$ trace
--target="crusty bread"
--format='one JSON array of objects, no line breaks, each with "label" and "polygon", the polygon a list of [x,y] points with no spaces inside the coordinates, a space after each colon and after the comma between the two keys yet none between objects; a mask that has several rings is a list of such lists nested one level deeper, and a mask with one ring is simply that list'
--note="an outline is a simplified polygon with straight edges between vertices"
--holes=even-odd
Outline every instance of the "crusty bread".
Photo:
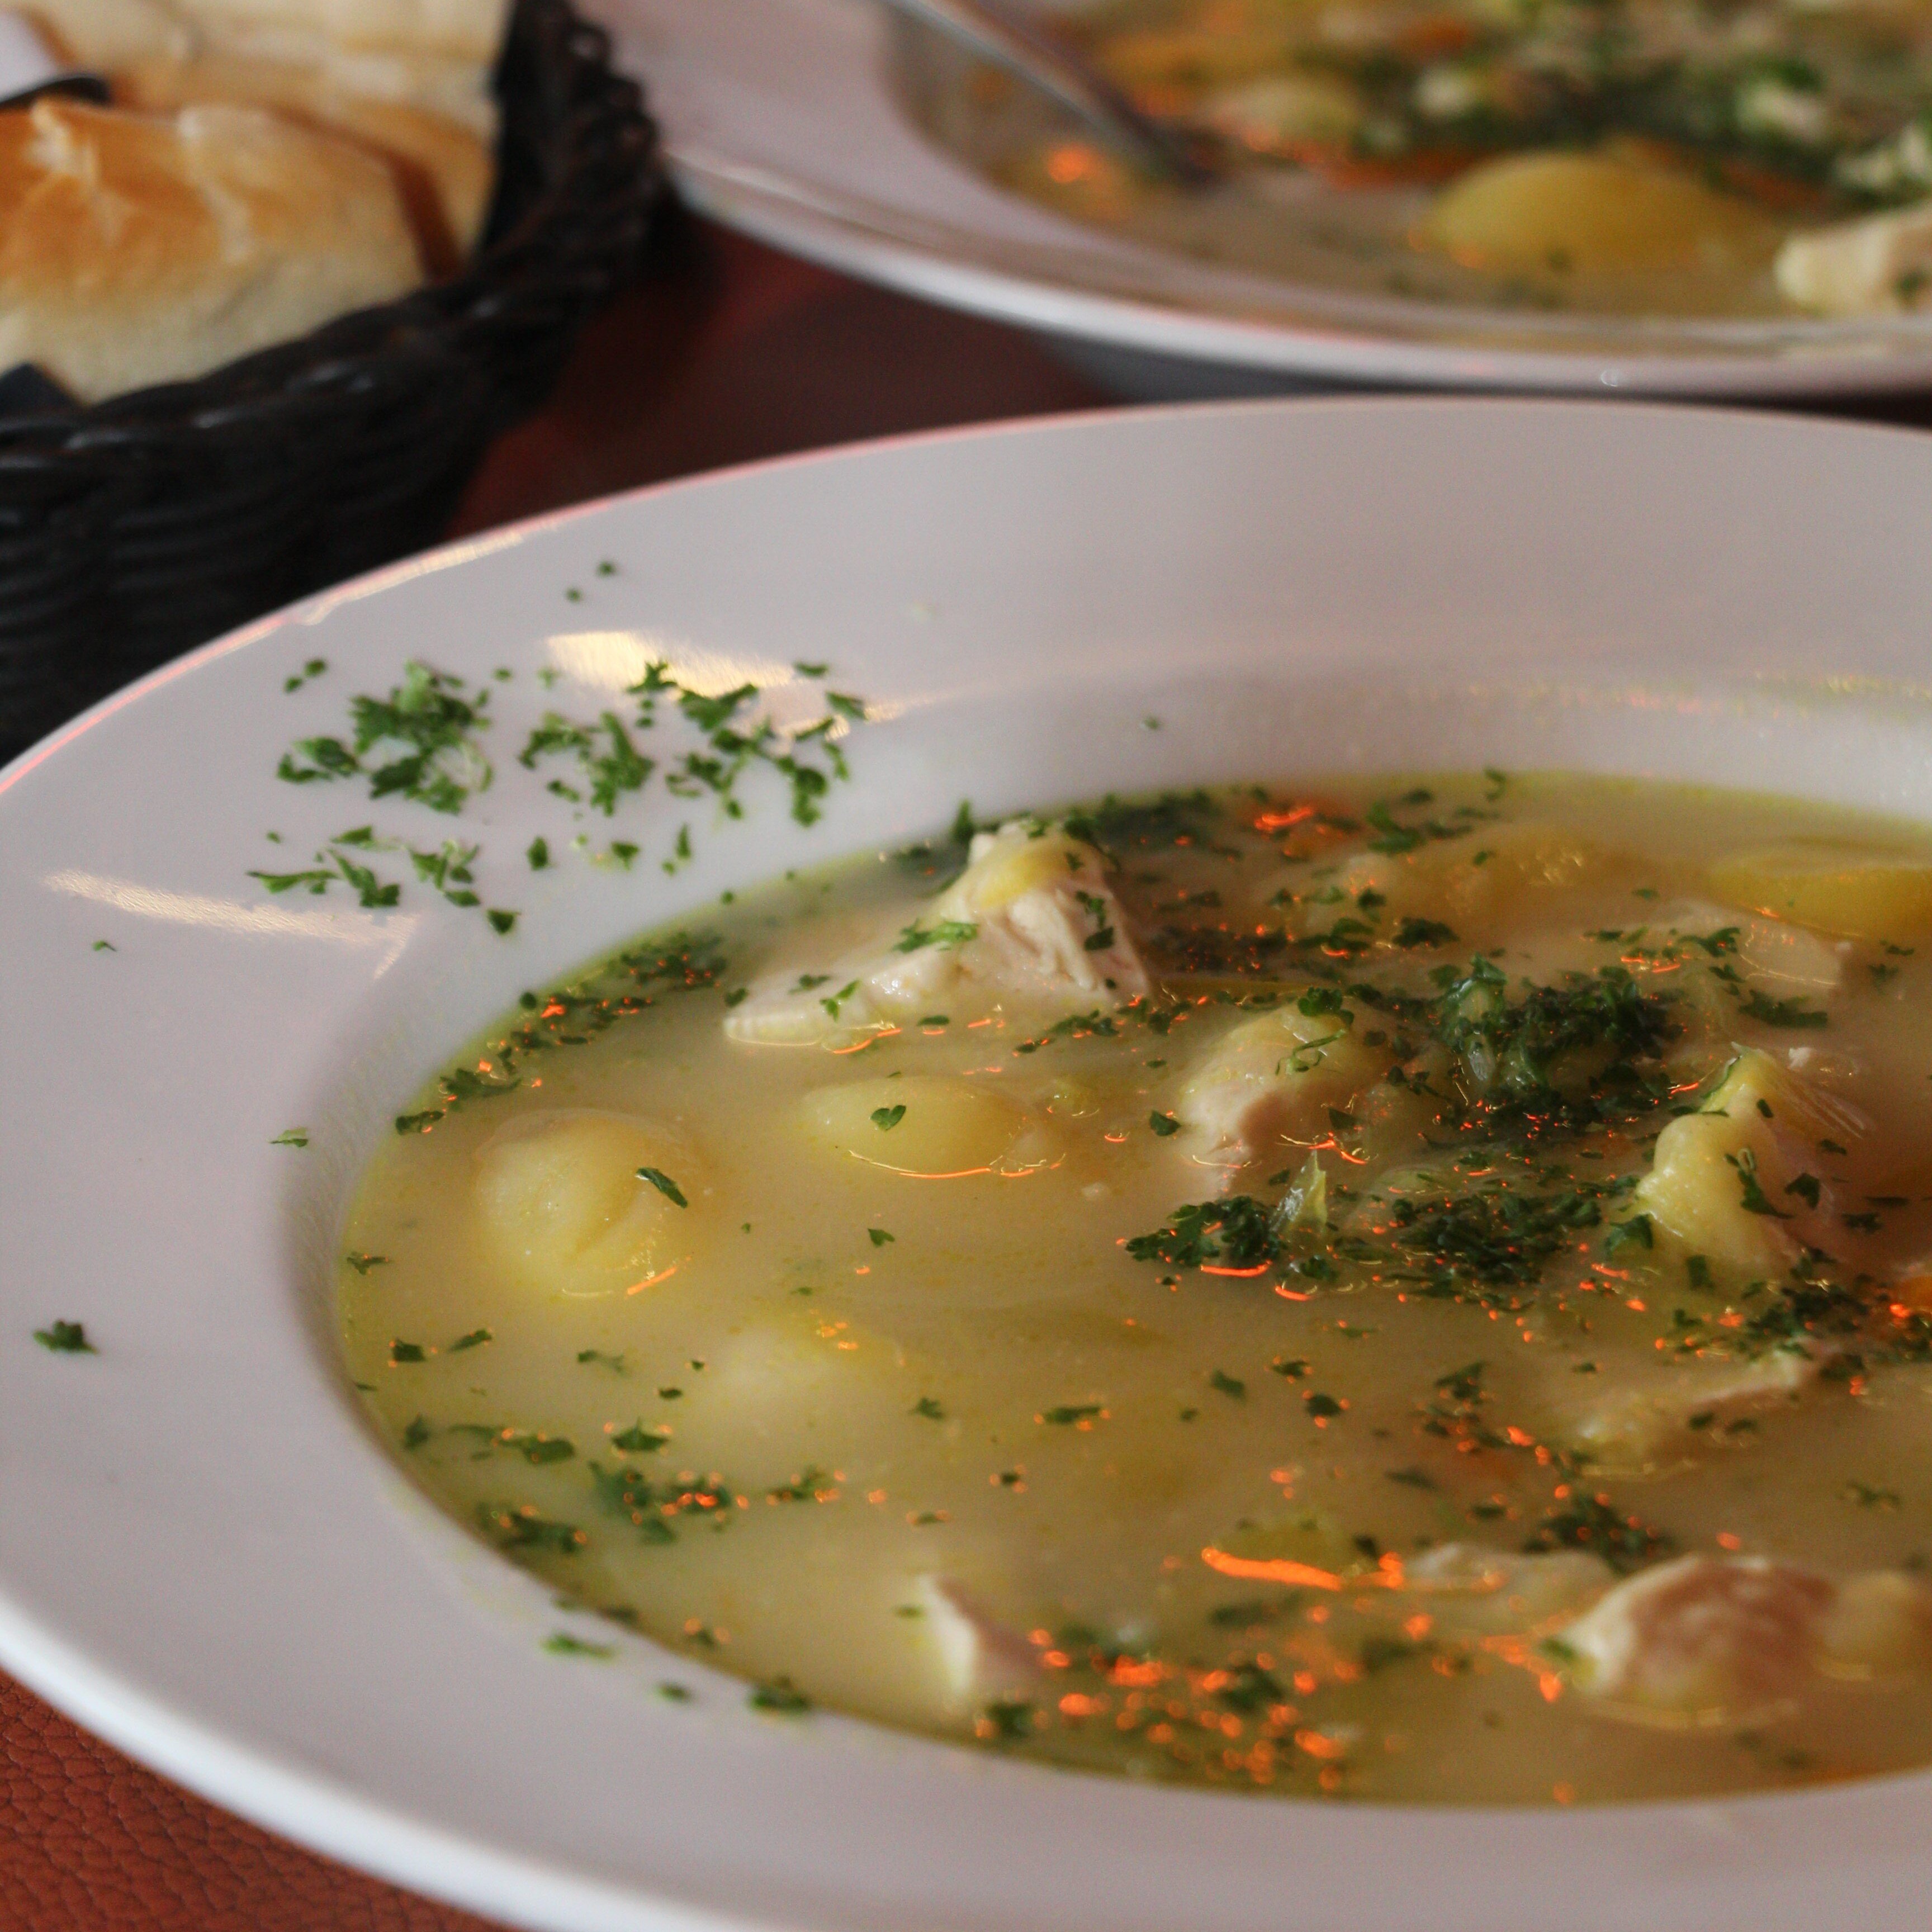
[{"label": "crusty bread", "polygon": [[72,61],[112,74],[130,65],[158,60],[188,61],[205,56],[310,69],[332,94],[420,108],[453,118],[486,142],[494,143],[497,113],[490,79],[506,24],[508,0],[21,0],[38,26]]},{"label": "crusty bread", "polygon": [[191,107],[174,116],[148,116],[44,97],[28,110],[0,116],[0,367],[34,362],[84,400],[202,373],[255,350],[302,334],[337,314],[395,298],[422,280],[422,265],[388,170],[346,142],[293,125],[269,112],[220,105]]},{"label": "crusty bread", "polygon": [[25,13],[56,51],[70,64],[105,74],[134,61],[160,58],[186,59],[196,50],[200,36],[166,0],[16,0],[15,10]]},{"label": "crusty bread", "polygon": [[461,61],[486,68],[494,61],[505,34],[509,0],[174,0],[179,10],[203,30],[214,44],[237,49],[251,41],[259,45],[274,37],[314,38],[338,49],[401,52]]},{"label": "crusty bread", "polygon": [[439,276],[454,272],[475,245],[486,210],[494,176],[492,158],[484,142],[467,128],[420,107],[353,94],[314,68],[208,56],[195,61],[149,60],[117,68],[112,80],[116,101],[134,108],[166,112],[208,102],[262,106],[304,124],[348,138],[390,166],[428,268]]}]

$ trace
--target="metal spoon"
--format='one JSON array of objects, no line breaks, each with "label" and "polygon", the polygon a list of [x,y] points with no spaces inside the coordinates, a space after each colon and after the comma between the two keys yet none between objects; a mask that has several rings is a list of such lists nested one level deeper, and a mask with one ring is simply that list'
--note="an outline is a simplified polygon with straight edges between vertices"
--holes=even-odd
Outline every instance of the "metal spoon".
[{"label": "metal spoon", "polygon": [[1078,116],[1098,134],[1150,171],[1190,186],[1204,186],[1220,176],[1210,143],[1195,134],[1159,122],[1143,113],[1098,70],[994,0],[885,0],[899,12],[938,30],[1042,91]]}]

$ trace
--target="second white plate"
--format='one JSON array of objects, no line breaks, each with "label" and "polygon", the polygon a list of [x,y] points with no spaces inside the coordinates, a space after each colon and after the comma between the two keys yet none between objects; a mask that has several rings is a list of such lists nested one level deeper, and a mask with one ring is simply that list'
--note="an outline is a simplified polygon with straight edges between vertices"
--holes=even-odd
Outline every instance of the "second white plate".
[{"label": "second white plate", "polygon": [[898,110],[886,80],[884,10],[871,0],[593,0],[663,119],[680,189],[699,209],[776,245],[898,290],[1040,331],[1118,389],[1150,397],[1254,393],[1274,388],[1368,384],[1655,396],[1802,397],[1897,392],[1932,384],[1932,316],[1859,322],[1614,322],[1349,297],[1226,269],[1088,228],[989,185],[926,141]]}]

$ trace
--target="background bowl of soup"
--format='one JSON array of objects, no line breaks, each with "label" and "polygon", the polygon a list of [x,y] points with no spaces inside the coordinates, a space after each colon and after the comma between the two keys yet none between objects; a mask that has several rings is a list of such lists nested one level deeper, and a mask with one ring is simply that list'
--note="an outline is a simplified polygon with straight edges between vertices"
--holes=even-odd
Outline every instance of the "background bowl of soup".
[{"label": "background bowl of soup", "polygon": [[[1799,251],[1780,278],[1773,269],[1788,234],[1908,206],[1922,188],[1899,156],[1920,153],[1912,62],[1883,56],[1919,32],[1913,10],[1634,5],[1607,17],[1588,8],[1203,3],[1048,4],[1148,104],[1220,123],[1233,152],[1263,163],[1210,195],[1146,193],[1084,134],[868,0],[769,0],[695,11],[660,0],[614,0],[607,14],[629,59],[652,76],[682,190],[705,212],[817,260],[1035,328],[1127,394],[1182,398],[1356,382],[1660,394],[1873,394],[1923,386],[1928,352],[1913,242]],[[1834,64],[1856,99],[1840,127],[1822,107]]]},{"label": "background bowl of soup", "polygon": [[[403,1882],[530,1925],[1100,1926],[1798,1926],[1856,1898],[1875,1925],[1918,1922],[1926,1774],[1748,1794],[1532,1808],[1278,1798],[1072,1772],[809,1708],[770,1670],[732,1673],[728,1625],[653,1642],[541,1575],[580,1521],[536,1504],[560,1469],[555,1432],[491,1407],[496,1318],[429,1327],[349,1216],[370,1160],[450,1106],[488,1118],[503,1070],[465,1048],[499,1015],[566,1032],[566,989],[586,960],[636,951],[634,992],[694,980],[724,1020],[764,1010],[705,980],[703,956],[632,945],[838,860],[944,844],[965,799],[976,822],[1106,795],[1421,772],[1565,772],[1756,791],[1925,826],[1932,722],[1922,673],[1932,455],[1905,435],[1717,414],[1408,402],[1239,406],[927,439],[648,492],[424,557],[238,633],[104,706],[6,772],[1,924],[17,1010],[0,1094],[10,1481],[0,1513],[0,1657],[27,1682],[143,1760],[253,1818]],[[534,1279],[559,1239],[614,1297],[682,1263],[705,1125],[669,1119],[652,1138],[574,1100],[545,1128],[495,1126],[482,1204]],[[1036,1160],[1025,1122],[972,1118],[934,1139],[884,1088],[800,1117],[800,1150],[908,1136],[893,1178]],[[675,1427],[705,1367],[636,1360],[563,1314],[564,1373],[610,1391],[614,1435]],[[459,1523],[411,1469],[416,1387],[424,1429],[470,1424],[497,1486]],[[1879,1470],[1849,1519],[1882,1526],[1898,1568],[1926,1498]],[[584,1207],[555,1132],[616,1157],[644,1191]],[[916,963],[996,908],[985,883],[898,958]],[[345,1285],[380,1334],[345,1358],[338,1327]],[[701,1522],[706,1471],[693,1472],[674,1528]],[[1089,1392],[1069,1386],[1060,1429],[1079,1438]],[[802,990],[808,1009],[850,998],[843,978]],[[1270,1376],[1306,1429],[1304,1384]],[[1392,800],[1397,833],[1438,808]]]}]

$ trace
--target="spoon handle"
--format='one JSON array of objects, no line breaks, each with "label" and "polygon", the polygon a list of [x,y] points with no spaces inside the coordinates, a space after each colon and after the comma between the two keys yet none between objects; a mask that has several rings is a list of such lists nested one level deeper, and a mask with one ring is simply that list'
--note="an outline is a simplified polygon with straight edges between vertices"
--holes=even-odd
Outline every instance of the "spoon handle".
[{"label": "spoon handle", "polygon": [[1095,68],[995,0],[886,0],[886,4],[947,34],[982,56],[1018,75],[1069,109],[1115,146],[1154,172],[1198,185],[1211,174],[1186,140],[1140,112],[1123,93]]}]

